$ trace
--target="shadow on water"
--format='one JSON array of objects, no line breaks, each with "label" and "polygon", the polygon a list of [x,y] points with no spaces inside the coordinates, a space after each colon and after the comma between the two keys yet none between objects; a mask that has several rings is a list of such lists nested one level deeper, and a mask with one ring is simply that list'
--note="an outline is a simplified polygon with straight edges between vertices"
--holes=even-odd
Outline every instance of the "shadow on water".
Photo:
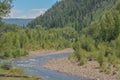
[{"label": "shadow on water", "polygon": [[20,59],[16,59],[12,61],[12,64],[17,67],[19,67],[25,70],[26,73],[31,76],[39,76],[43,78],[43,80],[88,80],[90,79],[81,78],[74,76],[59,72],[52,70],[47,69],[42,67],[45,63],[52,59],[60,58],[67,57],[71,55],[70,53],[65,53],[63,54],[55,54],[43,56],[37,56],[27,57]]}]

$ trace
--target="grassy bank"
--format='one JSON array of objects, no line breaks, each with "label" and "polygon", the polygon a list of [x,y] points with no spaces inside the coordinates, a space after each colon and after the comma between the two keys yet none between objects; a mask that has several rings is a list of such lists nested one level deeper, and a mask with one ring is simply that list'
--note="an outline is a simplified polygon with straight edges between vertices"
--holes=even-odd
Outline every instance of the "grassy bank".
[{"label": "grassy bank", "polygon": [[30,77],[25,75],[24,73],[25,72],[20,69],[15,68],[13,69],[7,70],[0,68],[0,80],[42,80],[40,78],[36,77]]},{"label": "grassy bank", "polygon": [[42,80],[38,77],[34,76],[26,76],[26,75],[23,70],[18,68],[12,67],[10,63],[3,62],[5,63],[0,63],[0,80]]}]

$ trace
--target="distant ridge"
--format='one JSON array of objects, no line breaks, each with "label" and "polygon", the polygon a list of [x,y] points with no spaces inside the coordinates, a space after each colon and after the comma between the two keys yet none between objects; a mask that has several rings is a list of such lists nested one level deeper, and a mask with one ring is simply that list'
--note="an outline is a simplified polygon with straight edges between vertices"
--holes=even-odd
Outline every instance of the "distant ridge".
[{"label": "distant ridge", "polygon": [[3,22],[5,22],[9,24],[15,24],[19,26],[25,26],[34,19],[30,18],[32,19],[28,19],[18,18],[6,18],[8,19],[3,19]]}]

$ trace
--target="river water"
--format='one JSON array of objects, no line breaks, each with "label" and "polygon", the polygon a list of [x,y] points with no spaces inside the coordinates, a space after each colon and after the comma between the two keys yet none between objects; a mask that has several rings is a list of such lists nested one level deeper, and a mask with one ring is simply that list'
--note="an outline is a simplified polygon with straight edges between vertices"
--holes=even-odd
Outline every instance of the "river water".
[{"label": "river water", "polygon": [[21,68],[25,71],[27,75],[32,76],[39,76],[44,80],[87,80],[89,79],[81,78],[74,76],[59,72],[52,70],[47,69],[42,67],[42,66],[50,60],[53,59],[61,58],[70,56],[70,53],[65,53],[63,54],[55,54],[40,56],[31,56],[19,59],[16,59],[12,61],[13,66]]}]

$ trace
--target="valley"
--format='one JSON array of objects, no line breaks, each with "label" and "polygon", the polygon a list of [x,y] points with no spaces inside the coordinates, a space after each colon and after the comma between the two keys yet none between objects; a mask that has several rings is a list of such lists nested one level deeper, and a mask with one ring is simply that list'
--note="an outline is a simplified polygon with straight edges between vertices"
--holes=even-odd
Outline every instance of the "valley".
[{"label": "valley", "polygon": [[[23,6],[19,5],[19,0],[17,5],[13,0],[0,0],[0,11],[1,9],[0,16],[0,62],[5,60],[9,61],[7,62],[0,63],[0,74],[7,77],[4,78],[8,79],[17,79],[12,77],[8,78],[12,73],[14,77],[17,76],[21,77],[26,76],[29,78],[24,80],[28,80],[41,79],[46,80],[120,80],[120,23],[120,1],[118,0],[62,0],[56,1],[51,7],[36,9],[32,8],[28,5],[27,5],[22,2]],[[7,18],[9,19],[4,19],[7,15],[16,16],[33,17],[37,17],[33,19],[27,19],[17,18],[13,19]],[[42,6],[47,5],[46,3],[50,1],[43,2],[44,5],[40,2],[38,4],[35,0],[35,5],[33,5],[33,2],[28,4],[32,4],[32,6]],[[16,4],[15,6],[19,6],[24,7],[23,10],[16,10],[16,12],[13,11],[13,4]],[[18,76],[16,70],[21,73]],[[1,76],[0,79],[5,80]],[[1,74],[4,72],[5,70],[5,74]],[[27,8],[30,8],[29,11]],[[11,15],[11,11],[13,14]]]}]

